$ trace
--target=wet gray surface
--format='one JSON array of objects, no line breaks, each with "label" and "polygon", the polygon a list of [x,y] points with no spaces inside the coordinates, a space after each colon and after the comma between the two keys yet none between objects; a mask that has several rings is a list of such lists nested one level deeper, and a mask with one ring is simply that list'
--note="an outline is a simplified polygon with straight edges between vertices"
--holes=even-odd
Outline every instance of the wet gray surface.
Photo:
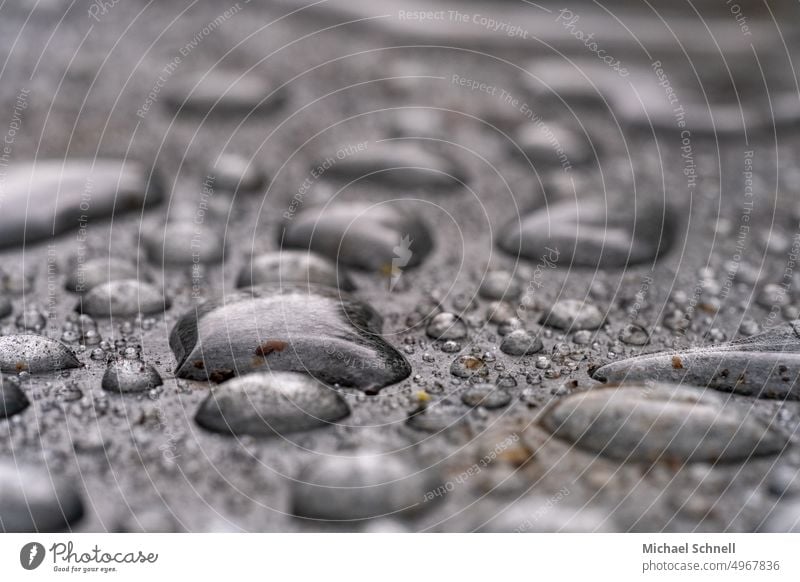
[{"label": "wet gray surface", "polygon": [[[426,2],[423,10],[444,10],[444,20],[417,21],[399,14],[417,2],[329,2],[291,14],[305,3],[126,2],[95,10],[53,0],[2,6],[0,36],[8,59],[0,70],[0,132],[8,139],[0,163],[0,349],[6,417],[0,423],[0,495],[0,529],[106,531],[788,531],[800,521],[796,339],[790,333],[800,315],[797,270],[800,101],[791,63],[797,49],[795,30],[774,23],[757,3],[745,2],[751,35],[724,9],[709,7],[708,19],[722,54],[691,15],[655,2],[684,43],[681,49],[656,17],[642,10],[621,10],[635,38],[589,3],[461,2]],[[334,263],[321,275],[287,263],[285,277],[258,271],[257,257],[280,251],[282,242],[292,253],[309,248]],[[94,159],[124,161],[134,181],[74,179]],[[607,363],[663,351],[669,368],[613,366],[613,381],[597,370]],[[303,389],[250,377],[270,370],[311,373]],[[574,34],[588,33],[630,73],[623,77]],[[728,369],[724,379],[752,368],[757,385],[707,380]],[[242,383],[228,416],[213,398],[235,388]],[[601,403],[619,381],[631,384],[606,408]],[[789,23],[796,8],[777,2],[774,11]],[[35,175],[23,187],[13,174],[32,165]],[[231,435],[217,432],[232,421],[246,428]],[[64,193],[60,204],[43,195],[41,188]],[[37,511],[23,511],[28,487]],[[729,341],[754,336],[745,351]],[[259,418],[283,430],[260,432]],[[124,367],[103,385],[109,365]],[[467,22],[451,19],[448,9],[467,14]],[[53,171],[67,169],[53,187]]]}]

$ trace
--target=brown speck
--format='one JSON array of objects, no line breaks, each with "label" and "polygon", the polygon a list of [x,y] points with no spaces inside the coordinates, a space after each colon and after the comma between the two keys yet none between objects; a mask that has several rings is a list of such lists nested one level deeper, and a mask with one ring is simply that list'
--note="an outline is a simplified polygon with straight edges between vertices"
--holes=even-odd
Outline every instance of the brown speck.
[{"label": "brown speck", "polygon": [[22,361],[18,362],[17,362],[15,367],[16,367],[17,372],[21,372],[26,370],[28,367],[26,363]]},{"label": "brown speck", "polygon": [[267,356],[274,352],[281,352],[286,348],[287,344],[286,342],[279,340],[268,340],[256,348],[254,352],[256,356]]},{"label": "brown speck", "polygon": [[533,452],[525,446],[515,446],[501,452],[497,457],[515,467],[521,467],[533,457]]},{"label": "brown speck", "polygon": [[475,369],[479,368],[483,365],[483,361],[476,358],[468,358],[464,363],[466,368],[471,369]]},{"label": "brown speck", "polygon": [[210,380],[216,383],[220,383],[231,378],[235,376],[234,371],[229,369],[220,369],[212,371],[209,375]]},{"label": "brown speck", "polygon": [[672,365],[673,369],[683,369],[682,359],[677,355],[672,357]]},{"label": "brown speck", "polygon": [[196,368],[199,369],[204,369],[204,367],[205,365],[203,360],[195,360],[192,365]]}]

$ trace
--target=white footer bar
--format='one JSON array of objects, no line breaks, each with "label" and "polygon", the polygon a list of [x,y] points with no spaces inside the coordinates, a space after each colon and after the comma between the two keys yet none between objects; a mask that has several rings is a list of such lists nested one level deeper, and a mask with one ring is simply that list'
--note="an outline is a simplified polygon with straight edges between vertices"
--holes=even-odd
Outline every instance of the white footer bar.
[{"label": "white footer bar", "polygon": [[0,571],[3,580],[42,580],[93,579],[140,582],[147,577],[193,575],[199,580],[282,580],[367,581],[374,582],[440,580],[499,582],[509,580],[709,580],[800,581],[800,535],[790,534],[344,534],[0,534]]}]

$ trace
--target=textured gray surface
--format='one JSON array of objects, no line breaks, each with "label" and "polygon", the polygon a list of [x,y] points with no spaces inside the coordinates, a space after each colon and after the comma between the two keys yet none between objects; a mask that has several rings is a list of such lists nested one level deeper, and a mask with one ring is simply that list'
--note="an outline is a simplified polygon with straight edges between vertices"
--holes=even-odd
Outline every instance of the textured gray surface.
[{"label": "textured gray surface", "polygon": [[[161,204],[76,225],[51,241],[0,249],[3,291],[14,307],[0,322],[4,336],[30,330],[64,342],[78,355],[82,368],[21,376],[20,387],[32,404],[0,425],[0,481],[16,484],[0,494],[1,515],[16,510],[29,473],[17,475],[14,462],[29,464],[71,487],[84,502],[80,512],[71,493],[68,519],[76,531],[365,531],[602,531],[757,531],[797,527],[800,408],[796,402],[713,392],[712,401],[736,406],[748,423],[770,426],[784,447],[745,461],[736,455],[722,462],[676,455],[663,462],[624,462],[554,435],[541,421],[557,400],[602,386],[590,376],[603,363],[639,354],[714,345],[783,324],[800,315],[794,272],[798,231],[798,138],[788,122],[775,134],[770,123],[738,132],[731,88],[718,78],[728,62],[740,96],[764,115],[765,81],[781,115],[791,120],[793,30],[783,29],[786,47],[756,5],[747,3],[766,34],[746,39],[729,13],[715,11],[725,62],[695,20],[678,27],[690,60],[651,14],[631,14],[641,42],[604,29],[597,36],[645,82],[634,85],[599,66],[613,110],[582,87],[563,102],[529,76],[535,55],[569,55],[578,71],[597,71],[596,57],[550,14],[519,2],[498,2],[498,20],[527,22],[551,44],[495,33],[480,24],[419,27],[406,37],[394,2],[386,3],[386,23],[342,25],[347,17],[325,5],[276,20],[301,4],[293,0],[271,3],[120,2],[92,18],[83,7],[54,1],[6,3],[0,10],[0,36],[7,59],[0,69],[1,131],[16,127],[3,175],[36,159],[128,158],[156,171],[148,177],[164,191]],[[349,272],[359,298],[384,318],[382,337],[409,360],[411,375],[375,394],[340,389],[352,413],[333,426],[263,438],[226,436],[203,430],[193,419],[212,387],[205,381],[178,379],[168,336],[178,320],[206,298],[231,296],[251,257],[278,250],[282,229],[305,205],[389,202],[401,198],[429,228],[434,245],[426,256],[383,269],[388,242],[374,240],[381,263]],[[498,246],[524,216],[577,196],[592,211],[591,226],[610,224],[612,261],[601,268],[579,266],[534,255],[521,260]],[[113,313],[90,320],[77,317],[79,295],[66,289],[78,261],[133,264],[136,280],[162,289],[170,308],[137,319]],[[590,137],[594,155],[588,164],[582,149],[570,171],[524,159],[513,137],[532,120],[526,111]],[[398,155],[397,167],[428,160],[434,172],[394,171],[391,180],[356,180],[357,163],[340,172],[315,171],[325,159],[401,137],[430,156]],[[208,96],[176,114],[175,94],[186,90],[184,83],[214,69],[256,75],[260,83],[239,85],[224,109],[207,115]],[[698,103],[698,74],[725,135],[708,134],[707,114],[687,144],[665,104],[666,92],[649,63],[660,58],[682,104]],[[142,394],[119,395],[101,389],[108,359],[139,355],[162,376],[165,384]],[[218,155],[241,154],[272,177],[266,188],[227,192],[207,187]],[[599,309],[605,322],[598,330],[554,329],[539,324],[556,300],[583,300]],[[463,403],[470,376],[499,385],[512,396],[510,405],[492,410]],[[520,357],[500,351],[502,335],[520,325],[543,340],[542,352]],[[425,331],[437,310],[454,314],[468,328],[466,339],[434,340]],[[713,404],[687,416],[681,452],[718,423]],[[502,307],[479,291],[489,272],[512,272],[516,280]],[[629,230],[635,208],[669,210],[664,234],[647,215],[646,232]],[[644,236],[650,246],[626,269],[619,268],[619,251]],[[298,301],[295,313],[272,314],[284,329],[313,318]],[[268,90],[269,105],[241,115],[241,101]],[[574,3],[586,33],[608,24],[588,16],[588,4]],[[19,210],[20,196],[3,180],[0,207]],[[788,271],[788,292],[757,303],[765,284],[783,284]],[[18,373],[17,353],[1,350],[3,372]],[[575,224],[550,223],[567,247]],[[462,183],[444,185],[436,172],[456,168]],[[335,357],[319,337],[306,353]],[[491,14],[486,2],[466,2],[464,12]],[[350,16],[366,15],[362,2],[350,4]],[[360,256],[372,249],[357,246],[339,251]],[[54,504],[53,491],[41,491],[41,504]],[[647,331],[629,343],[632,324]],[[189,222],[194,235],[172,235]],[[478,81],[474,90],[453,78]],[[636,87],[648,107],[637,106]]]}]

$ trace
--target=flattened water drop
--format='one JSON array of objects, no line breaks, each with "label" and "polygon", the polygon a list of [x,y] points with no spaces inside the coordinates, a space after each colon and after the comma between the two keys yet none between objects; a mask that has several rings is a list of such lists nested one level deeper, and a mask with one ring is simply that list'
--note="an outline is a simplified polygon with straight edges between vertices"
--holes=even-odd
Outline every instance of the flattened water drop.
[{"label": "flattened water drop", "polygon": [[252,373],[230,380],[213,389],[196,414],[195,420],[201,427],[214,432],[238,435],[271,436],[312,429],[332,424],[350,414],[349,407],[342,397],[332,388],[307,375],[289,372]]},{"label": "flattened water drop", "polygon": [[428,150],[418,143],[407,140],[391,140],[380,142],[370,142],[360,149],[341,159],[337,158],[326,172],[326,177],[336,178],[348,182],[361,179],[385,185],[406,188],[426,187],[431,188],[445,188],[454,186],[466,179],[463,170],[453,161],[447,157]]},{"label": "flattened water drop", "polygon": [[75,356],[64,344],[43,336],[24,334],[18,334],[0,337],[0,372],[17,374],[21,372],[36,373],[44,373],[80,367],[80,363]]},{"label": "flattened water drop", "polygon": [[345,272],[341,270],[337,271],[336,266],[325,258],[305,251],[283,251],[264,254],[253,258],[241,269],[237,282],[238,287],[277,283],[294,284],[313,284],[342,289],[344,291],[352,291],[355,286]]},{"label": "flattened water drop", "polygon": [[615,383],[623,381],[640,381],[647,380],[690,384],[764,398],[796,400],[800,399],[800,321],[793,321],[756,335],[728,343],[705,347],[643,355],[607,364],[596,370],[593,375],[595,379]]},{"label": "flattened water drop", "polygon": [[56,532],[64,530],[83,516],[83,505],[80,495],[73,484],[47,467],[33,467],[12,459],[0,459],[0,530],[7,533],[20,532]]},{"label": "flattened water drop", "polygon": [[96,286],[83,296],[78,306],[78,310],[85,314],[98,317],[130,317],[140,314],[150,314],[162,312],[169,307],[170,302],[162,290],[149,283],[141,281],[128,279],[110,282]]},{"label": "flattened water drop", "polygon": [[330,206],[303,209],[286,224],[282,240],[284,248],[308,249],[325,256],[331,260],[351,267],[394,277],[405,268],[412,268],[421,264],[433,248],[433,240],[427,226],[417,213],[399,203],[378,204],[356,203],[341,203]]},{"label": "flattened water drop", "polygon": [[777,454],[790,443],[783,434],[748,412],[747,408],[728,403],[718,394],[666,384],[655,384],[648,386],[625,386],[618,388],[602,388],[576,394],[556,402],[542,421],[544,426],[556,435],[590,452],[628,462],[742,462],[754,457]]},{"label": "flattened water drop", "polygon": [[366,391],[374,391],[410,376],[411,369],[404,357],[381,337],[382,319],[371,307],[337,290],[321,287],[289,285],[267,285],[229,294],[220,300],[208,301],[179,319],[170,335],[170,344],[179,362],[176,373],[179,377],[218,382],[254,371],[286,371],[307,373],[325,383],[356,387]]},{"label": "flattened water drop", "polygon": [[5,379],[0,375],[0,419],[9,418],[17,414],[25,409],[29,406],[30,402],[20,388],[10,379]]},{"label": "flattened water drop", "polygon": [[[130,161],[97,159],[93,160],[38,161],[28,164],[14,164],[5,179],[3,211],[0,215],[0,247],[13,246],[39,241],[77,228],[88,221],[107,218],[115,214],[136,211],[161,200],[162,192],[157,181],[142,165]],[[90,196],[91,204],[84,203],[86,196]]]},{"label": "flattened water drop", "polygon": [[293,499],[295,513],[301,516],[318,519],[335,520],[356,520],[374,518],[393,513],[418,509],[426,492],[432,488],[433,483],[428,471],[421,470],[407,462],[397,454],[372,455],[366,450],[356,457],[325,457],[309,465],[307,469],[294,484]]},{"label": "flattened water drop", "polygon": [[543,342],[538,336],[525,329],[516,329],[505,336],[500,347],[501,351],[509,355],[518,356],[530,355],[538,352],[543,349]]},{"label": "flattened water drop", "polygon": [[558,267],[616,268],[652,261],[669,250],[677,236],[676,218],[673,210],[661,208],[656,204],[641,203],[634,212],[606,208],[602,202],[582,201],[578,205],[573,201],[565,201],[536,210],[524,216],[515,218],[506,224],[498,240],[499,246],[508,253],[533,261],[541,261],[545,256]]},{"label": "flattened water drop", "polygon": [[602,312],[595,306],[584,301],[579,300],[565,299],[557,302],[552,306],[549,312],[542,317],[542,323],[548,326],[571,331],[596,329],[602,325],[604,320]]},{"label": "flattened water drop", "polygon": [[138,393],[147,391],[162,385],[163,381],[157,370],[152,366],[138,359],[121,358],[110,361],[102,380],[102,388],[107,391],[121,393]]},{"label": "flattened water drop", "polygon": [[165,95],[165,104],[174,110],[184,114],[199,116],[211,115],[216,116],[244,116],[248,114],[264,113],[274,110],[284,103],[286,96],[285,91],[272,86],[263,75],[250,74],[242,75],[229,71],[211,70],[178,79],[171,80]]},{"label": "flattened water drop", "polygon": [[78,293],[85,293],[99,285],[118,280],[146,278],[143,274],[139,272],[137,266],[122,259],[114,258],[94,258],[74,265],[72,272],[68,275],[65,284],[65,289]]}]

